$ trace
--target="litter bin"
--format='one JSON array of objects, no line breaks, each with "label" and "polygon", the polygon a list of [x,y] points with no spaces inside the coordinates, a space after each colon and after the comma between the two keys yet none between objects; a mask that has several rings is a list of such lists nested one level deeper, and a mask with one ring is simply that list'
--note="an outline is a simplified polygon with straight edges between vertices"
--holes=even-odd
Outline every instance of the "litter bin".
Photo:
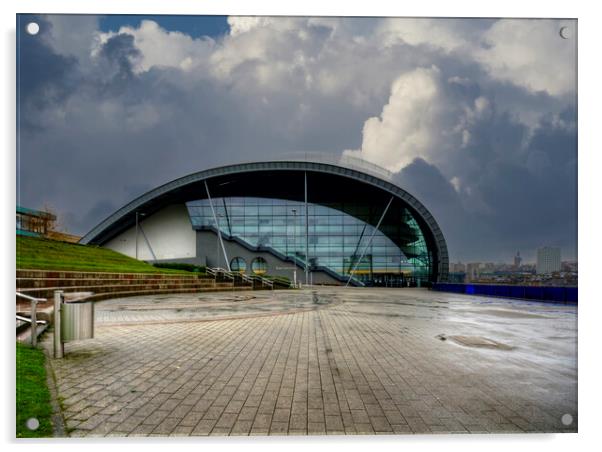
[{"label": "litter bin", "polygon": [[67,342],[85,339],[91,339],[94,335],[94,306],[93,302],[88,302],[82,301],[80,302],[73,302],[63,303],[61,307],[60,317],[61,323],[61,336],[62,342]]}]

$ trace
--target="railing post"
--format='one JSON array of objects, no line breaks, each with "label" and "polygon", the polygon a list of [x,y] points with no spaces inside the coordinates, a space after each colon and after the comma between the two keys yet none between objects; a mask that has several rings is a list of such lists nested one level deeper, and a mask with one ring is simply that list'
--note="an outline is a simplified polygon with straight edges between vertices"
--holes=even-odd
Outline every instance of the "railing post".
[{"label": "railing post", "polygon": [[37,300],[33,299],[31,301],[31,316],[30,314],[31,324],[30,328],[31,334],[31,343],[32,347],[36,347],[37,345]]},{"label": "railing post", "polygon": [[63,290],[55,290],[54,293],[54,357],[58,359],[59,358],[63,358],[64,352],[64,345],[62,341],[61,334],[61,307],[63,300]]}]

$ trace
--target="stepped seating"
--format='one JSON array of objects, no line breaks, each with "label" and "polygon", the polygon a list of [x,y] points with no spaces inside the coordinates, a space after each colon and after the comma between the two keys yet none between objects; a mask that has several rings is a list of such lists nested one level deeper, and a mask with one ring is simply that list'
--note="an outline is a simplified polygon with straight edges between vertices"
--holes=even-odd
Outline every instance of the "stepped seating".
[{"label": "stepped seating", "polygon": [[[154,274],[140,273],[121,273],[54,271],[16,269],[16,292],[40,299],[37,306],[37,319],[52,322],[54,307],[54,290],[63,290],[65,294],[72,294],[84,292],[92,292],[85,300],[93,301],[142,295],[197,293],[210,291],[233,290],[245,290],[254,289],[253,284],[242,280],[224,278],[220,276],[199,274],[159,273]],[[17,335],[17,340],[29,342],[32,326],[18,320],[16,325]],[[16,297],[16,313],[29,318],[31,308],[31,303],[22,297]],[[37,334],[41,333],[46,326],[42,325],[37,327]]]},{"label": "stepped seating", "polygon": [[[46,298],[50,303],[56,289],[66,292],[91,292],[95,293],[88,299],[96,301],[104,299],[140,295],[176,293],[192,293],[208,291],[252,289],[251,285],[243,281],[221,280],[212,276],[195,274],[159,273],[155,274],[133,273],[78,272],[64,271],[24,270],[18,269],[16,277],[17,291],[36,298]],[[22,299],[17,299],[17,304],[24,304]]]}]

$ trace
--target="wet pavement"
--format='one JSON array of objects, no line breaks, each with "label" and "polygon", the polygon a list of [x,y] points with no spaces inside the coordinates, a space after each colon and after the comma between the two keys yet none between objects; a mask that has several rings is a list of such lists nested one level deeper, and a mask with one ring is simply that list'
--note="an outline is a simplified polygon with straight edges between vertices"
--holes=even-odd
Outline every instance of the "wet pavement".
[{"label": "wet pavement", "polygon": [[[66,424],[72,436],[275,435],[338,434],[575,432],[577,428],[577,307],[434,292],[423,289],[390,289],[320,288],[315,290],[235,292],[137,297],[101,301],[96,304],[96,338],[67,344],[64,360],[51,360],[65,411]],[[45,338],[46,346],[51,347],[50,337]]]},{"label": "wet pavement", "polygon": [[317,291],[304,292],[296,291],[280,291],[216,292],[199,294],[157,295],[113,299],[96,303],[96,321],[98,325],[115,324],[128,324],[140,322],[179,322],[209,320],[219,320],[291,313],[314,310],[322,306],[340,303],[337,292],[332,291],[320,291],[320,297]]}]

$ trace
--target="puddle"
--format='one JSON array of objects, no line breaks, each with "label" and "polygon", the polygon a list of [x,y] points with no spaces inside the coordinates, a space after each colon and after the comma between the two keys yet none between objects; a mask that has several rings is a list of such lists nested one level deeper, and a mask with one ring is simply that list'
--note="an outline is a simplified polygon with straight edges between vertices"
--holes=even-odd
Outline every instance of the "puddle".
[{"label": "puddle", "polygon": [[519,311],[487,309],[486,309],[484,310],[479,310],[478,313],[483,314],[506,318],[546,318],[546,316]]},{"label": "puddle", "polygon": [[321,300],[318,296],[317,292],[312,292],[312,303],[316,305],[325,305],[330,303],[329,301]]},{"label": "puddle", "polygon": [[460,345],[468,347],[481,348],[485,348],[503,350],[511,350],[515,349],[515,347],[504,344],[485,337],[479,336],[470,336],[456,335],[448,336],[444,334],[440,334],[435,337],[442,341],[450,340]]}]

